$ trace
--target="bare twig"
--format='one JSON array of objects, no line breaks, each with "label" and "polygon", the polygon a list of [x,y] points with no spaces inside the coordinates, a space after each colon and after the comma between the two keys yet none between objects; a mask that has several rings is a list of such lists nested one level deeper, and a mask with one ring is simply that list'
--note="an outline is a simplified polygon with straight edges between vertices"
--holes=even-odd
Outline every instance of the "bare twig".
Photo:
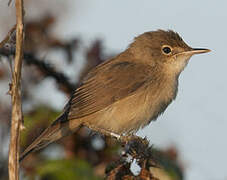
[{"label": "bare twig", "polygon": [[13,35],[16,30],[16,25],[14,25],[12,29],[8,32],[7,36],[5,37],[3,41],[0,42],[0,48],[4,48],[2,47],[6,46],[6,43],[10,43],[11,45],[12,41],[12,38],[14,38]]},{"label": "bare twig", "polygon": [[12,98],[12,111],[11,132],[10,142],[9,155],[9,159],[8,163],[9,173],[9,179],[12,180],[18,180],[19,178],[19,146],[20,130],[22,119],[22,115],[21,94],[21,90],[20,86],[21,76],[22,61],[23,53],[23,33],[24,29],[23,22],[23,12],[24,14],[23,5],[23,0],[15,0],[16,14],[16,19],[17,23],[16,28],[16,51],[13,76],[11,90],[10,90]]},{"label": "bare twig", "polygon": [[[60,88],[66,93],[70,95],[76,89],[77,85],[70,82],[67,76],[63,73],[56,70],[50,65],[46,63],[46,62],[42,60],[37,58],[33,53],[24,52],[24,60],[25,64],[29,65],[33,65],[37,67],[42,73],[44,76],[53,78],[54,79],[55,79]],[[9,57],[15,54],[15,49],[13,48],[4,47],[0,48],[0,55],[7,57]]]},{"label": "bare twig", "polygon": [[9,0],[8,2],[8,6],[10,6],[12,1],[13,0]]}]

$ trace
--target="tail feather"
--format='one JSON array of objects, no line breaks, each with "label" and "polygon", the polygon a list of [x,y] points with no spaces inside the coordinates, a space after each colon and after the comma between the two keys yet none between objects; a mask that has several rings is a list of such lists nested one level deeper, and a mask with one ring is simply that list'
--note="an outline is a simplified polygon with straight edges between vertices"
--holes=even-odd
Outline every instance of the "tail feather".
[{"label": "tail feather", "polygon": [[41,135],[37,137],[33,143],[26,148],[24,152],[20,155],[19,161],[21,162],[26,156],[32,152],[36,151],[45,147],[51,143],[57,140],[74,132],[80,128],[81,124],[79,121],[75,120],[73,120],[73,123],[69,121],[66,121],[67,115],[65,114],[63,114],[48,127]]}]

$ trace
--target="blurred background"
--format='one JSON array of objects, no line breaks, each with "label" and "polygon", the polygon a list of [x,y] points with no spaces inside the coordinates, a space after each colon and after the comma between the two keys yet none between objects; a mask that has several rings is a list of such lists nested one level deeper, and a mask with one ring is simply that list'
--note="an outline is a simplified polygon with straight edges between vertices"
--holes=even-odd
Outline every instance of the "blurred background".
[{"label": "blurred background", "polygon": [[[222,180],[227,179],[226,163],[227,159],[226,154],[227,150],[226,131],[227,126],[226,115],[226,94],[227,90],[226,79],[227,74],[226,69],[227,64],[225,51],[227,26],[226,21],[227,15],[226,10],[227,2],[223,0],[218,1],[206,0],[198,1],[194,0],[186,1],[177,0],[169,1],[154,1],[142,0],[138,1],[124,0],[107,1],[103,0],[66,0],[62,1],[56,0],[49,1],[43,0],[25,0],[26,41],[25,50],[28,56],[24,61],[22,81],[23,95],[23,106],[26,130],[22,134],[22,147],[26,147],[54,118],[58,116],[66,103],[72,91],[77,85],[82,77],[89,69],[124,50],[132,42],[134,37],[146,31],[161,29],[171,29],[178,32],[190,46],[195,47],[210,48],[212,52],[204,55],[194,56],[185,70],[180,77],[178,95],[175,101],[167,108],[166,112],[150,125],[137,133],[137,135],[148,138],[153,146],[170,155],[178,164],[182,171],[186,180],[198,179],[203,180]],[[79,134],[65,138],[61,141],[50,146],[43,151],[40,156],[35,154],[27,159],[28,163],[22,164],[23,171],[21,176],[28,174],[32,177],[34,173],[45,174],[47,170],[60,169],[64,172],[70,169],[79,169],[78,177],[87,175],[86,179],[99,178],[103,176],[106,164],[117,159],[118,143],[105,141],[97,135],[88,135],[89,130],[82,130]],[[4,179],[6,173],[10,120],[10,96],[6,94],[8,90],[11,77],[10,68],[10,55],[0,55],[0,178]],[[0,0],[0,42],[5,37],[15,23],[15,15],[14,2],[8,7],[8,0]],[[46,163],[39,165],[40,158],[49,159]],[[55,163],[60,158],[67,158],[60,161],[62,166]],[[78,156],[82,158],[74,161],[68,161]]]}]

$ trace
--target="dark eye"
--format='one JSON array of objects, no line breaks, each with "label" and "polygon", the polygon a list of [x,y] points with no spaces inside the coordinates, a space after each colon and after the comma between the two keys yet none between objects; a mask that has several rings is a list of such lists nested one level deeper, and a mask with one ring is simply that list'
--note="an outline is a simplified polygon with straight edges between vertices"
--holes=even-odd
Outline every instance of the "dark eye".
[{"label": "dark eye", "polygon": [[165,47],[162,48],[162,51],[166,54],[170,54],[171,52],[172,51],[170,47],[165,46]]}]

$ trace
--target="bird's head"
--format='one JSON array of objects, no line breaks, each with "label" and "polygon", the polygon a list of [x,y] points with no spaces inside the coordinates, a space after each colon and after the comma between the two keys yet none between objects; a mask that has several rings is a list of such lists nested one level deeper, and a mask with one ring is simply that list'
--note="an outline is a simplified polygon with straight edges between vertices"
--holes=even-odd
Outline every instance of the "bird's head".
[{"label": "bird's head", "polygon": [[152,66],[156,66],[156,65],[164,67],[167,72],[179,74],[184,68],[187,64],[191,56],[195,54],[205,53],[210,51],[209,49],[197,48],[192,48],[185,43],[178,33],[170,30],[168,31],[160,30],[155,31],[147,32],[135,38],[135,41],[131,44],[129,48],[134,55],[138,60],[148,64]]}]

